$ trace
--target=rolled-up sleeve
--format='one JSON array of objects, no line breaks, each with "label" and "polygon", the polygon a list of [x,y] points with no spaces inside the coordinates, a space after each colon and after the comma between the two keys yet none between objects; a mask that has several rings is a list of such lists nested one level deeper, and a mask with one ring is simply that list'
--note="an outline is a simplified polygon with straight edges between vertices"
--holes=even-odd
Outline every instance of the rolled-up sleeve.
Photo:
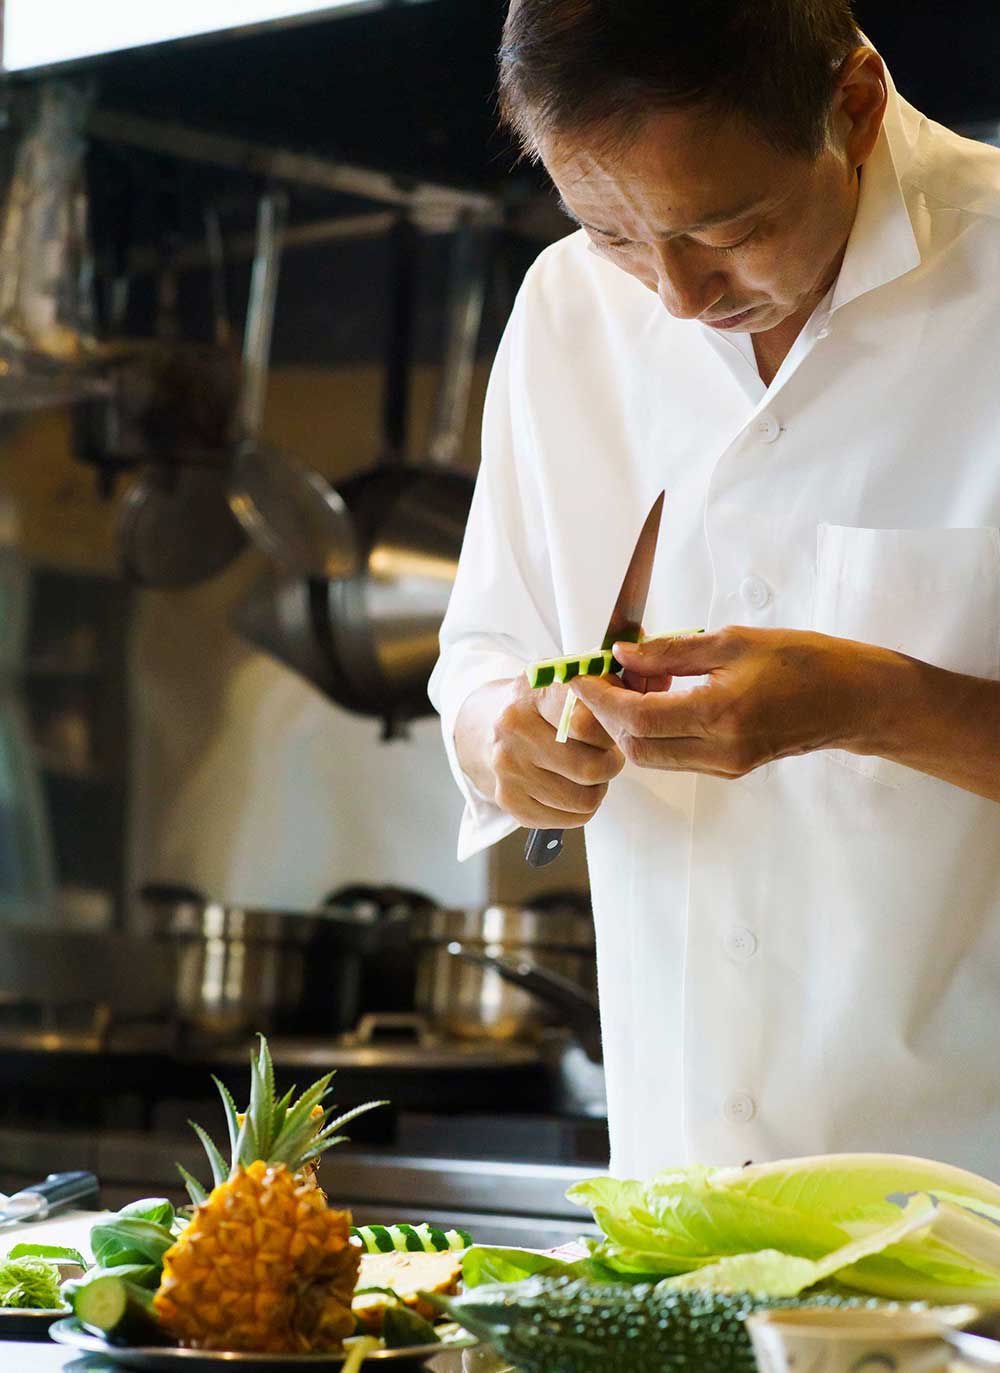
[{"label": "rolled-up sleeve", "polygon": [[464,703],[474,691],[491,682],[516,676],[530,661],[559,653],[551,578],[546,552],[545,519],[539,488],[532,471],[534,462],[528,393],[523,376],[524,287],[494,361],[484,412],[482,459],[453,592],[440,635],[441,654],[429,685],[430,698],[441,717],[444,742],[454,776],[466,803],[459,834],[458,858],[466,859],[518,829],[517,822],[478,792],[459,764],[454,741],[455,723]]}]

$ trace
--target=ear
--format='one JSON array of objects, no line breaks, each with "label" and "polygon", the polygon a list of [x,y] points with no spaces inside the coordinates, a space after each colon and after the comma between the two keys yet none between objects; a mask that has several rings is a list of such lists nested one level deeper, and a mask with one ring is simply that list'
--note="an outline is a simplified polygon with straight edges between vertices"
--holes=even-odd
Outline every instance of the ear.
[{"label": "ear", "polygon": [[868,45],[855,49],[842,63],[837,76],[832,108],[832,119],[846,158],[853,169],[860,168],[873,153],[883,121],[888,97],[888,82],[882,58]]}]

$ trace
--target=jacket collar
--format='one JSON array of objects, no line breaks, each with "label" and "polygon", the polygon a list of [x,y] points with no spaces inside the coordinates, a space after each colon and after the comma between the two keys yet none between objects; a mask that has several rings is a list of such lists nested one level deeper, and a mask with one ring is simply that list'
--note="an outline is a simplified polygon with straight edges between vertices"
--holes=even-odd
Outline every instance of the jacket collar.
[{"label": "jacket collar", "polygon": [[921,264],[921,255],[903,190],[903,180],[914,161],[921,116],[904,102],[887,71],[888,102],[882,127],[873,153],[862,169],[857,213],[830,305],[831,313],[863,295],[898,279]]}]

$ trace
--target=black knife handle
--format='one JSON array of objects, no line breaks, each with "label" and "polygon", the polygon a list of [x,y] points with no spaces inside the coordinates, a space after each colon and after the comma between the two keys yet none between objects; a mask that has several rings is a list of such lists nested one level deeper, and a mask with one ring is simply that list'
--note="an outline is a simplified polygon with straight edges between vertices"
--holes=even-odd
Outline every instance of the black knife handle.
[{"label": "black knife handle", "polygon": [[84,1171],[66,1172],[49,1174],[45,1181],[24,1189],[22,1192],[41,1197],[47,1206],[44,1214],[49,1214],[55,1209],[88,1199],[96,1200],[99,1193],[99,1183],[97,1177],[92,1173]]},{"label": "black knife handle", "polygon": [[536,868],[548,866],[558,858],[563,848],[564,831],[556,829],[535,829],[530,832],[526,845],[524,857],[527,864]]}]

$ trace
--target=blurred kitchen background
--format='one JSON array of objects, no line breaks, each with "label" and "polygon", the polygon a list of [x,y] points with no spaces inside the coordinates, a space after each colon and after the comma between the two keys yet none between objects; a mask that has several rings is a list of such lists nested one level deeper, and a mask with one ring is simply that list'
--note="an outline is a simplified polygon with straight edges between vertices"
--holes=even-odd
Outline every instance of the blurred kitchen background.
[{"label": "blurred kitchen background", "polygon": [[[525,267],[566,228],[537,170],[520,164],[494,126],[493,60],[504,5],[466,0],[205,0],[121,9],[112,1],[6,0],[0,120],[0,1189],[9,1191],[59,1167],[95,1170],[110,1206],[147,1191],[180,1195],[174,1159],[197,1171],[199,1150],[186,1119],[212,1120],[210,1069],[241,1083],[252,1030],[269,1030],[279,1072],[300,1081],[335,1067],[340,1104],[387,1096],[393,1105],[358,1122],[328,1185],[363,1220],[448,1219],[489,1240],[560,1241],[581,1228],[561,1195],[570,1181],[607,1163],[587,876],[579,832],[553,869],[527,870],[520,835],[461,866],[454,857],[461,805],[424,695],[478,462],[478,434],[489,365]],[[857,12],[905,95],[934,117],[992,142],[1000,135],[1000,16],[995,3],[862,2]]]}]

